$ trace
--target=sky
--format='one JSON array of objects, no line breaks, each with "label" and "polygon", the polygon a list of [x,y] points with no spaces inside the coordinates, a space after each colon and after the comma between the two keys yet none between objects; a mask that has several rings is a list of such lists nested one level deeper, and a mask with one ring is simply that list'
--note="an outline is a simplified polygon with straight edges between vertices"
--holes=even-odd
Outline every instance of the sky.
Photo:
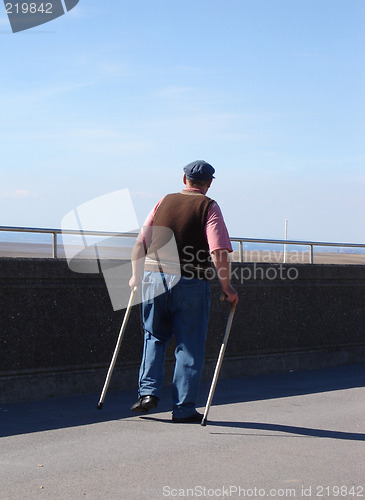
[{"label": "sky", "polygon": [[202,158],[216,167],[216,177],[208,194],[220,204],[231,237],[284,238],[284,220],[288,219],[288,238],[300,240],[365,243],[365,0],[81,0],[73,10],[49,23],[13,34],[2,2],[0,12],[0,226],[60,228],[63,217],[78,205],[116,190],[129,189],[140,226],[156,202],[167,193],[182,190],[183,165]]}]

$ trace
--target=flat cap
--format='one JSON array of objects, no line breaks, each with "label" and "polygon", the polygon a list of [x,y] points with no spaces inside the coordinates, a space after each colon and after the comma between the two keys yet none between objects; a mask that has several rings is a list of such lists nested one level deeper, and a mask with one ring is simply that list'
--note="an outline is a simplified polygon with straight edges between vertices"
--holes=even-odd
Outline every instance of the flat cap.
[{"label": "flat cap", "polygon": [[215,169],[207,162],[203,160],[198,160],[193,162],[192,162],[185,166],[183,170],[187,178],[193,180],[209,180],[214,178]]}]

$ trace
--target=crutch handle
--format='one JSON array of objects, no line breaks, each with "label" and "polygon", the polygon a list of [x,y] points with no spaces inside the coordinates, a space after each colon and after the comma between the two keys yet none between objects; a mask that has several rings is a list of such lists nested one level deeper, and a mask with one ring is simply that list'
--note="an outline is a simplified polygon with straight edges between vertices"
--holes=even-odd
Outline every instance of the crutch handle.
[{"label": "crutch handle", "polygon": [[[223,291],[222,294],[220,296],[220,301],[222,302],[226,301],[227,295],[227,293],[226,295]],[[236,304],[232,303],[231,304],[231,309],[235,308],[236,306]]]}]

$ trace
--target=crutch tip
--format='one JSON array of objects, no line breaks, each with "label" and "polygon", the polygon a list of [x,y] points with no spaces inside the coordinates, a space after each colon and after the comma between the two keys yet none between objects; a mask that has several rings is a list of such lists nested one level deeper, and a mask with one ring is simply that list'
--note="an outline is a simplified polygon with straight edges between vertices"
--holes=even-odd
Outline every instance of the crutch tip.
[{"label": "crutch tip", "polygon": [[205,418],[204,417],[201,423],[201,426],[206,426],[207,422],[207,419]]},{"label": "crutch tip", "polygon": [[97,406],[97,409],[100,410],[103,408],[103,403],[101,402],[99,402]]}]

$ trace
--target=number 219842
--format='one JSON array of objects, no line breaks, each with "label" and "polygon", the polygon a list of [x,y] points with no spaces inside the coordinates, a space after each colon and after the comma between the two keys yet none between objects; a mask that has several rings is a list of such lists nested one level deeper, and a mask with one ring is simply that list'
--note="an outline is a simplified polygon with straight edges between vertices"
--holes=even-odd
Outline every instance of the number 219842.
[{"label": "number 219842", "polygon": [[44,14],[52,14],[52,7],[53,7],[52,3],[42,3],[37,6],[37,4],[33,2],[31,3],[24,2],[20,3],[6,3],[6,10],[7,14],[35,14],[39,13]]}]

